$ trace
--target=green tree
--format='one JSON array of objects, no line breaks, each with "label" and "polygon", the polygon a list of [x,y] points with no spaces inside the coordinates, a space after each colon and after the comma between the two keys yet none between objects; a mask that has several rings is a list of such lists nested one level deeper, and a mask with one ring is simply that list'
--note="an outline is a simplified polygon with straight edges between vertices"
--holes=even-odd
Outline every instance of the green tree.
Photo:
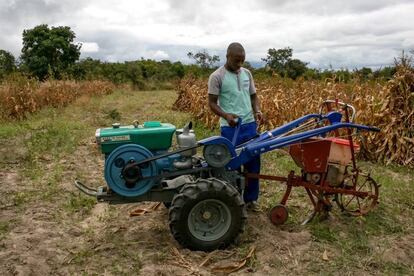
[{"label": "green tree", "polygon": [[91,80],[102,79],[103,77],[102,68],[103,66],[101,61],[99,60],[95,60],[89,57],[84,59],[83,59],[78,62],[73,66],[71,66],[70,71],[70,73],[75,79],[80,80]]},{"label": "green tree", "polygon": [[15,58],[10,52],[3,50],[0,49],[0,79],[3,79],[4,77],[5,76],[12,72],[16,69],[15,60]]},{"label": "green tree", "polygon": [[133,85],[135,89],[144,89],[145,87],[144,79],[143,79],[141,66],[138,62],[134,61],[132,62],[125,62],[125,74],[128,81]]},{"label": "green tree", "polygon": [[396,72],[396,67],[385,67],[381,69],[379,69],[373,72],[373,74],[375,78],[387,81],[393,78],[393,77]]},{"label": "green tree", "polygon": [[171,70],[175,73],[173,74],[179,78],[183,78],[185,74],[185,70],[183,64],[180,62],[173,62]]},{"label": "green tree", "polygon": [[285,63],[285,72],[286,76],[292,79],[296,79],[301,76],[306,72],[307,68],[307,63],[303,62],[298,59],[292,59]]},{"label": "green tree", "polygon": [[275,48],[268,49],[267,57],[261,59],[266,62],[266,65],[280,75],[284,77],[289,77],[293,79],[297,78],[305,73],[307,69],[307,63],[303,62],[298,59],[292,59],[293,48],[288,47],[280,49],[273,49]]},{"label": "green tree", "polygon": [[373,73],[371,68],[365,67],[360,68],[362,69],[356,70],[355,71],[355,75],[360,79],[364,81],[365,81],[373,77]]},{"label": "green tree", "polygon": [[251,63],[247,61],[245,61],[243,65],[243,67],[247,69],[252,72],[256,69],[251,65]]},{"label": "green tree", "polygon": [[278,73],[282,75],[284,75],[286,64],[291,60],[293,49],[289,47],[285,47],[287,48],[279,49],[273,49],[275,48],[268,49],[267,57],[261,60],[265,61],[267,66],[274,70]]},{"label": "green tree", "polygon": [[188,52],[187,55],[189,58],[194,59],[197,65],[204,69],[209,69],[213,67],[214,65],[215,64],[219,62],[220,60],[219,56],[215,55],[211,56],[206,50],[201,51],[203,52],[198,52],[196,53]]},{"label": "green tree", "polygon": [[51,72],[54,77],[58,78],[79,59],[81,45],[73,43],[73,41],[76,37],[74,32],[69,27],[65,26],[53,27],[50,28],[45,24],[23,31],[23,45],[21,58],[24,67],[28,69],[28,71],[42,80],[46,78]]},{"label": "green tree", "polygon": [[313,68],[307,68],[303,75],[306,80],[319,80],[321,76],[320,70]]}]

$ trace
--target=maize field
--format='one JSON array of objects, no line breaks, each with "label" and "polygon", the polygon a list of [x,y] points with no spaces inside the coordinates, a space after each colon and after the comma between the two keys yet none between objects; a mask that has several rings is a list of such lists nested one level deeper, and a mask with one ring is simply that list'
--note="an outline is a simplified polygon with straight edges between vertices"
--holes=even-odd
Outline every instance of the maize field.
[{"label": "maize field", "polygon": [[19,75],[14,75],[0,84],[0,118],[7,119],[13,118],[18,119],[23,119],[29,114],[37,111],[46,106],[57,107],[61,107],[65,106],[82,96],[86,97],[93,96],[97,96],[110,94],[115,87],[111,82],[98,80],[77,82],[73,81],[58,81],[54,80],[42,82]]},{"label": "maize field", "polygon": [[[344,83],[333,80],[319,81],[307,81],[302,79],[294,81],[274,77],[256,82],[257,93],[261,103],[261,108],[267,120],[260,126],[260,130],[269,130],[307,114],[318,112],[320,104],[327,99],[337,99],[355,106],[357,111],[355,122],[378,127],[382,130],[378,133],[366,132],[361,135],[359,142],[361,146],[360,157],[373,161],[380,161],[386,163],[394,163],[414,168],[414,71],[411,66],[401,66],[397,66],[397,72],[392,79],[385,83],[373,82],[356,82]],[[209,110],[207,99],[207,80],[188,77],[184,79],[179,83],[177,88],[179,95],[174,107],[182,111],[191,112],[199,120],[212,129],[218,126],[218,117]]]}]

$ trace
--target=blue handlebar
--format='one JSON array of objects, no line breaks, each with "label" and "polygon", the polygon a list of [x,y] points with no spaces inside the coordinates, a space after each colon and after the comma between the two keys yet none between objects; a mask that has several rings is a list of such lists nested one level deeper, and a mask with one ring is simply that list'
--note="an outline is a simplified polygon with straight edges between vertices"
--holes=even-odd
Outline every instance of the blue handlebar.
[{"label": "blue handlebar", "polygon": [[232,143],[235,147],[236,146],[238,135],[240,131],[242,123],[242,119],[241,118],[237,118],[237,123],[235,132],[232,139]]}]

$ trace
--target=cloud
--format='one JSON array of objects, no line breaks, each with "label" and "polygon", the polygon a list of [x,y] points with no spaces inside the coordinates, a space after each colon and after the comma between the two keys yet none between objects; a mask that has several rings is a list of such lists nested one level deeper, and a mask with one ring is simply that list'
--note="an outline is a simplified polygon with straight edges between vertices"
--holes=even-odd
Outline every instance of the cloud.
[{"label": "cloud", "polygon": [[160,50],[155,50],[157,51],[149,51],[148,54],[149,58],[157,60],[161,60],[165,59],[163,60],[169,59],[169,54],[164,51]]},{"label": "cloud", "polygon": [[245,46],[248,61],[257,62],[266,56],[268,48],[281,48],[289,46],[294,50],[294,57],[304,60],[314,67],[326,68],[327,66],[352,68],[366,66],[384,66],[392,63],[394,57],[399,55],[403,49],[407,50],[414,49],[414,29],[411,18],[414,13],[414,5],[412,1],[361,0],[334,1],[310,0],[306,1],[292,0],[264,0],[260,1],[238,0],[212,0],[208,1],[174,0],[142,0],[138,1],[116,0],[99,1],[63,0],[34,0],[30,1],[16,0],[12,1],[0,0],[0,49],[5,49],[19,55],[21,47],[21,35],[24,30],[43,23],[55,26],[63,25],[70,26],[77,36],[76,41],[84,41],[82,57],[89,56],[107,61],[135,60],[140,58],[167,59],[175,61],[191,62],[186,55],[188,51],[206,50],[211,54],[219,55],[223,63],[225,59],[225,49],[230,42],[239,41]]},{"label": "cloud", "polygon": [[345,1],[339,0],[324,1],[316,0],[309,0],[305,1],[299,0],[264,0],[255,2],[259,9],[265,9],[274,12],[284,14],[289,13],[308,14],[324,16],[344,14],[353,14],[357,15],[376,11],[390,7],[413,2],[409,0],[396,0],[392,1],[386,0],[379,0],[373,1],[367,0],[363,1],[357,0],[349,0]]},{"label": "cloud", "polygon": [[81,52],[82,54],[95,53],[99,51],[99,45],[95,42],[81,42],[82,47],[81,48]]},{"label": "cloud", "polygon": [[22,46],[22,34],[25,29],[30,29],[41,24],[58,25],[59,20],[66,17],[70,17],[71,11],[81,8],[84,1],[79,0],[67,1],[45,0],[32,0],[28,1],[24,0],[0,0],[0,49],[5,49],[11,52],[16,56],[19,56]]}]

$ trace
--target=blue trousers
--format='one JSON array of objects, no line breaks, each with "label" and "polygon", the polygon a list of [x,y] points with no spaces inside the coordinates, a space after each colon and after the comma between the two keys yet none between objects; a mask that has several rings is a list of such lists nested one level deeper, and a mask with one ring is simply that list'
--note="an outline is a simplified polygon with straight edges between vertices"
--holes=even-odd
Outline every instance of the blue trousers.
[{"label": "blue trousers", "polygon": [[[236,145],[241,144],[249,140],[257,135],[257,126],[256,122],[250,122],[252,123],[242,124],[236,141]],[[246,187],[244,191],[244,201],[247,202],[257,201],[259,193],[259,179],[249,179],[247,183],[246,182]],[[251,173],[255,173],[260,174],[260,155],[256,158],[251,160],[243,165],[245,171]],[[221,135],[231,141],[232,141],[236,128],[225,126],[221,126]]]}]

